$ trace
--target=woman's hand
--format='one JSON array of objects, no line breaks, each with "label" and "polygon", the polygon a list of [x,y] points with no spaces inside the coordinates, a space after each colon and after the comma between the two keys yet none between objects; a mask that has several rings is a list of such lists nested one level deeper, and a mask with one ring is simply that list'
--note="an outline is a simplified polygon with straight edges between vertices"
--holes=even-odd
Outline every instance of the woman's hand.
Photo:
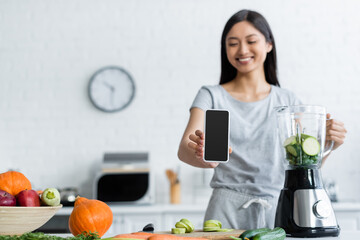
[{"label": "woman's hand", "polygon": [[327,116],[326,127],[326,140],[329,141],[333,140],[334,142],[333,150],[337,149],[338,147],[344,143],[345,136],[347,132],[347,131],[344,126],[344,123],[341,122],[334,119],[329,119],[332,117],[331,116],[328,112]]},{"label": "woman's hand", "polygon": [[[203,160],[204,150],[204,141],[205,137],[203,132],[201,130],[197,130],[196,129],[195,134],[191,134],[189,135],[189,139],[192,140],[188,143],[188,147],[193,150],[197,160],[202,162],[203,163],[205,167],[212,168],[214,168],[218,166],[220,164],[216,162],[206,162]],[[230,154],[232,152],[232,148],[230,146],[229,151]]]}]

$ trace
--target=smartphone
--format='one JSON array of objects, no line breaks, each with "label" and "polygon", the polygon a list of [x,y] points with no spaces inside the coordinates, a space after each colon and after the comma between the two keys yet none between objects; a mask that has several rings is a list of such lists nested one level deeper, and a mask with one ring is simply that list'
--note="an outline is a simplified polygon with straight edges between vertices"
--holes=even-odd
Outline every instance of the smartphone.
[{"label": "smartphone", "polygon": [[204,126],[205,132],[204,157],[204,161],[213,162],[227,162],[229,159],[229,146],[230,124],[230,115],[229,111],[220,109],[219,110],[215,110],[207,110],[205,116],[205,128]]}]

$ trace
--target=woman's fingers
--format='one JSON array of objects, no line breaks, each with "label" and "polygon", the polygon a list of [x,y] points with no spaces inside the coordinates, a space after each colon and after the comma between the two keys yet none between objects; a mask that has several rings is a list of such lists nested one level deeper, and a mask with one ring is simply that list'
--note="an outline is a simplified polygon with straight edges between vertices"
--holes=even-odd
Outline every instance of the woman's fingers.
[{"label": "woman's fingers", "polygon": [[198,144],[197,144],[193,142],[189,142],[188,145],[188,147],[196,151],[200,149]]},{"label": "woman's fingers", "polygon": [[198,144],[198,145],[202,145],[204,144],[204,140],[200,138],[200,137],[193,134],[191,134],[190,136],[189,134],[189,139],[194,142]]},{"label": "woman's fingers", "polygon": [[337,132],[345,134],[347,133],[347,131],[344,127],[343,125],[332,125],[327,128],[327,132],[328,134],[331,130],[334,134],[334,132]]},{"label": "woman's fingers", "polygon": [[189,148],[193,149],[197,158],[201,158],[202,160],[203,156],[203,150],[202,146],[198,146],[200,145],[193,143],[195,142],[189,142],[188,145]]},{"label": "woman's fingers", "polygon": [[345,135],[347,132],[347,130],[345,128],[343,123],[338,121],[333,120],[329,120],[329,123],[327,123],[326,130],[327,136],[334,136],[332,135],[339,137],[345,137]]},{"label": "woman's fingers", "polygon": [[344,123],[340,121],[333,119],[328,119],[326,122],[326,127],[339,126],[340,126],[344,127]]},{"label": "woman's fingers", "polygon": [[345,138],[346,134],[346,132],[334,130],[328,130],[326,135],[327,139],[327,140],[331,140],[327,138],[329,138],[334,136],[335,137],[341,138]]},{"label": "woman's fingers", "polygon": [[[196,159],[201,160],[204,167],[209,168],[216,168],[219,164],[220,163],[212,162],[206,162],[203,160],[204,152],[204,148],[203,150],[204,144],[204,138],[205,138],[204,134],[201,130],[197,130],[196,129],[195,134],[191,134],[189,135],[189,139],[192,140],[188,143],[188,147],[194,150]],[[230,154],[232,152],[232,148],[230,146],[229,150]]]},{"label": "woman's fingers", "polygon": [[344,137],[340,137],[332,135],[333,136],[328,136],[327,135],[326,140],[331,140],[335,142],[334,144],[337,146],[338,146],[344,143],[344,139],[345,139]]},{"label": "woman's fingers", "polygon": [[[330,140],[334,141],[334,145],[333,149],[335,149],[337,148],[344,143],[344,141],[347,131],[344,126],[344,123],[341,122],[334,119],[330,119],[326,121],[326,140],[330,141]],[[331,117],[330,114],[327,114],[328,119],[329,118]]]},{"label": "woman's fingers", "polygon": [[208,165],[210,168],[216,168],[219,164],[220,163],[213,162],[209,162]]},{"label": "woman's fingers", "polygon": [[196,130],[195,132],[195,136],[196,134],[199,138],[200,136],[200,139],[204,139],[204,133],[200,130]]},{"label": "woman's fingers", "polygon": [[340,145],[344,143],[345,136],[346,136],[345,132],[341,132],[332,130],[327,131],[326,140],[332,140],[339,144]]}]

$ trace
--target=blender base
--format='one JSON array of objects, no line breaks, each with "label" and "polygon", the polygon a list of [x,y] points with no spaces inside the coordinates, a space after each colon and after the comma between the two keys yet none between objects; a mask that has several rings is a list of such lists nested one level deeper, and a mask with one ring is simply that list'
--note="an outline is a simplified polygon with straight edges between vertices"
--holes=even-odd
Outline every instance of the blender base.
[{"label": "blender base", "polygon": [[297,169],[287,170],[286,173],[284,188],[282,189],[279,197],[275,220],[275,227],[280,227],[284,229],[288,236],[295,237],[317,237],[338,236],[340,232],[340,229],[337,223],[335,215],[331,206],[331,202],[322,186],[320,171],[317,169],[311,169],[299,168]]},{"label": "blender base", "polygon": [[327,237],[335,237],[339,236],[340,230],[339,228],[320,228],[318,229],[310,228],[308,229],[301,229],[297,232],[293,232],[287,236],[291,237],[304,238],[308,238]]},{"label": "blender base", "polygon": [[338,236],[340,233],[340,229],[338,225],[331,227],[301,227],[296,224],[294,220],[293,202],[293,196],[294,196],[292,192],[287,190],[282,190],[280,195],[276,213],[275,223],[275,227],[280,227],[284,229],[288,237],[308,238]]}]

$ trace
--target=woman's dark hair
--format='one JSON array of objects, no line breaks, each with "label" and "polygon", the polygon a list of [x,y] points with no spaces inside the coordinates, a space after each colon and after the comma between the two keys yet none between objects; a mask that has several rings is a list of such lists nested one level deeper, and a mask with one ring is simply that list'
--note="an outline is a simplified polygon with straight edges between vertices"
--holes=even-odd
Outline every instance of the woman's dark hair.
[{"label": "woman's dark hair", "polygon": [[235,24],[242,21],[246,21],[250,23],[265,36],[266,42],[272,43],[272,49],[267,55],[264,65],[265,78],[268,83],[273,85],[280,86],[277,76],[277,67],[276,48],[274,38],[272,32],[268,23],[264,17],[260,14],[254,11],[248,10],[241,10],[233,15],[228,21],[225,26],[222,34],[221,43],[221,69],[220,84],[226,83],[232,80],[236,77],[237,72],[236,68],[233,67],[228,60],[226,52],[226,37],[228,33]]}]

